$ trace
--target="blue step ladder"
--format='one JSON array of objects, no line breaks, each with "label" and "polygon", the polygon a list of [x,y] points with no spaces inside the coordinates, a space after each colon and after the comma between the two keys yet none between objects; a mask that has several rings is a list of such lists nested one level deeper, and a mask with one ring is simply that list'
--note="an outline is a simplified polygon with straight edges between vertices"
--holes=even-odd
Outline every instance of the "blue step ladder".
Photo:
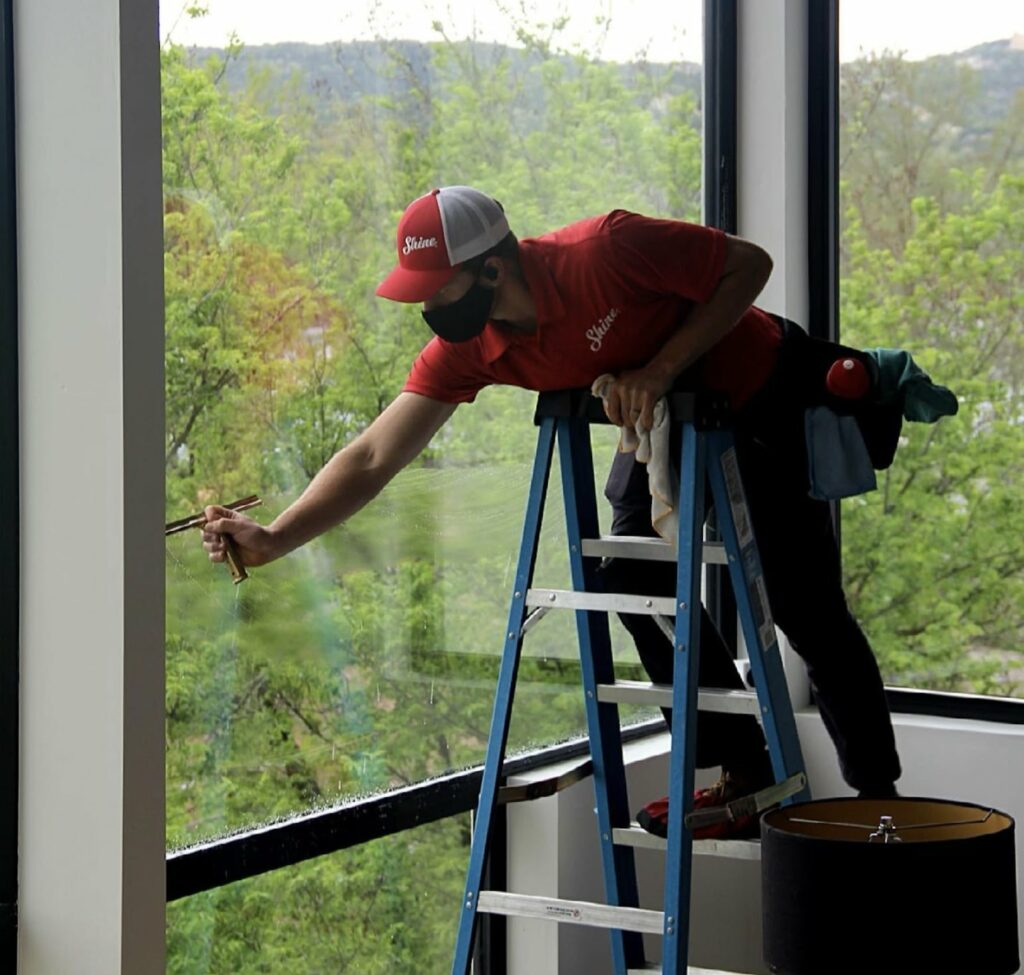
[{"label": "blue step ladder", "polygon": [[[584,389],[540,393],[535,417],[539,434],[495,699],[452,974],[469,975],[473,943],[480,913],[532,917],[609,929],[615,975],[655,971],[675,975],[687,973],[691,870],[694,847],[691,831],[724,811],[693,810],[697,708],[757,714],[764,729],[776,784],[732,813],[754,812],[769,805],[810,799],[793,713],[740,477],[727,402],[718,397],[674,392],[667,397],[669,412],[682,437],[679,477],[678,535],[676,547],[658,538],[599,535],[589,425],[607,421],[601,402]],[[576,612],[606,903],[591,903],[481,889],[493,818],[497,805],[521,648],[526,633],[548,610],[570,609]],[[672,708],[667,841],[658,840],[631,823],[617,704],[643,702]],[[701,571],[703,561],[728,565],[756,692],[698,689]],[[615,681],[608,612],[651,614],[673,644],[674,678],[672,686]],[[531,588],[554,447],[557,439],[568,537],[572,591]],[[676,598],[602,593],[596,574],[602,557],[677,561]],[[639,908],[633,846],[666,846],[665,890],[662,911]],[[709,480],[723,542],[703,542],[705,475]],[[641,933],[663,935],[661,965],[646,963]]]}]

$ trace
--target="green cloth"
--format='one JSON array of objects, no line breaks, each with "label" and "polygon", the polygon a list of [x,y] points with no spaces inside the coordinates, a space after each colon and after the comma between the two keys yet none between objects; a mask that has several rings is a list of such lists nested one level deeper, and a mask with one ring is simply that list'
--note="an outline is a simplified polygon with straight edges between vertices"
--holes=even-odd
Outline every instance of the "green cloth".
[{"label": "green cloth", "polygon": [[882,402],[901,401],[903,416],[910,421],[933,423],[943,416],[955,415],[958,411],[958,401],[954,393],[946,387],[933,382],[928,374],[917,365],[910,354],[904,350],[879,348],[863,350],[878,364],[878,395]]}]

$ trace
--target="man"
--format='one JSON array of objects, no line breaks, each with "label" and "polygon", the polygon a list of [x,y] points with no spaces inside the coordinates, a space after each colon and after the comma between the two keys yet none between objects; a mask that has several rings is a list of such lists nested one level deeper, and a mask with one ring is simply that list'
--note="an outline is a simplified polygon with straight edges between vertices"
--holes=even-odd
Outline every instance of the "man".
[{"label": "man", "polygon": [[[900,767],[880,675],[871,649],[846,607],[828,504],[808,497],[801,411],[820,383],[808,380],[816,362],[835,359],[838,345],[815,352],[804,337],[753,305],[771,272],[772,260],[759,246],[708,227],[614,211],[529,240],[516,241],[499,203],[480,191],[457,186],[435,190],[411,203],[398,224],[398,264],[376,291],[386,299],[423,304],[423,317],[437,336],[418,355],[403,390],[364,433],[333,457],[297,500],[268,527],[220,507],[208,507],[203,543],[213,561],[224,560],[223,534],[231,534],[246,565],[256,566],[278,558],[353,515],[415,458],[459,405],[490,383],[508,383],[536,390],[588,386],[602,373],[616,375],[604,404],[611,422],[652,427],[654,405],[674,384],[725,391],[736,413],[737,447],[773,615],[807,664],[823,718],[837,748],[845,781],[865,796],[894,795]],[[724,768],[718,784],[695,795],[695,806],[718,805],[771,783],[771,771],[760,729],[753,717],[700,713],[697,765]],[[653,534],[645,468],[621,452],[614,461],[606,492],[612,504],[616,534]],[[671,595],[675,572],[655,563],[611,564],[608,590]],[[644,664],[655,682],[671,682],[671,650],[649,618],[625,617]],[[743,686],[723,644],[704,613],[702,629],[701,684],[722,687]],[[648,830],[664,833],[668,804],[659,799],[638,816]],[[738,836],[755,832],[755,819],[698,834]]]}]

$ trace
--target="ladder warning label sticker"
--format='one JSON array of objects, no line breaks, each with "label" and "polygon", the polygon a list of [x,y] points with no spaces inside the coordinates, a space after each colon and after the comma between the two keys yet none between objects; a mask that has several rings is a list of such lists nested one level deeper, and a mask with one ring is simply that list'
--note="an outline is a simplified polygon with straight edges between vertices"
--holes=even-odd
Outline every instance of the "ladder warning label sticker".
[{"label": "ladder warning label sticker", "polygon": [[560,917],[568,919],[577,920],[582,917],[582,911],[577,908],[573,908],[550,904],[545,906],[545,914],[556,917]]},{"label": "ladder warning label sticker", "polygon": [[721,458],[722,467],[733,520],[737,536],[739,548],[744,548],[753,541],[753,533],[739,471],[737,456],[733,446],[722,453]]},{"label": "ladder warning label sticker", "polygon": [[772,618],[763,574],[758,574],[750,579],[749,586],[749,598],[762,650],[767,650],[776,640],[775,626]]}]

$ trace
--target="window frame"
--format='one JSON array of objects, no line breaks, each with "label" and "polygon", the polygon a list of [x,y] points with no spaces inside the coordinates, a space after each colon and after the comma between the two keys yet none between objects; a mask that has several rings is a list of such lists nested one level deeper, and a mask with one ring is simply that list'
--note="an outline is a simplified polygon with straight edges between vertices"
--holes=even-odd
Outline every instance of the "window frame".
[{"label": "window frame", "polygon": [[[378,839],[475,809],[484,767],[480,765],[367,798],[360,798],[326,810],[299,814],[281,822],[167,853],[167,901],[177,900]],[[582,737],[506,760],[503,769],[504,777],[523,774],[574,758],[589,756],[588,739]],[[622,739],[626,743],[665,730],[660,718],[624,729]]]},{"label": "window frame", "polygon": [[[173,901],[473,809],[482,769],[477,767],[325,811],[299,815],[275,825],[247,831],[167,855],[167,900]],[[838,311],[838,0],[808,6],[808,251],[811,334],[836,341],[839,332]],[[737,12],[735,0],[704,0],[704,184],[705,222],[732,233],[736,227]],[[980,696],[886,687],[891,711],[1024,724],[1024,702]],[[587,752],[584,738],[542,749],[506,763],[506,775],[538,769]],[[624,736],[625,741],[661,731],[660,720],[632,728]],[[11,449],[7,439],[1,442],[6,453]],[[6,10],[12,0],[0,0]],[[17,457],[15,428],[13,457]],[[17,468],[5,463],[4,471]]]},{"label": "window frame", "polygon": [[[316,812],[167,855],[167,901],[176,900],[474,809],[483,768],[477,767],[412,786]],[[839,0],[808,4],[808,214],[809,332],[835,342],[839,338],[838,218]],[[735,0],[704,0],[704,179],[705,223],[730,232],[736,232],[737,9]],[[11,516],[0,529],[0,578],[3,603],[0,620],[0,644],[17,648],[17,470],[18,448],[16,407],[17,356],[6,356],[0,363],[0,389],[5,400],[0,411],[0,496]],[[0,0],[0,41],[0,199],[12,195],[0,231],[0,327],[5,348],[16,349],[16,294],[14,290],[13,129],[9,28],[12,0]],[[0,739],[16,746],[0,750],[0,788],[7,797],[0,811],[0,907],[3,911],[0,948],[9,923],[7,898],[8,856],[12,856],[16,893],[17,757],[17,652],[0,660]],[[886,687],[886,695],[892,712],[1024,724],[1024,701],[914,689]],[[527,754],[506,763],[506,775],[541,768],[587,752],[585,738]],[[500,936],[482,954],[488,973],[501,970]],[[659,720],[627,730],[624,739],[634,739],[663,730]],[[719,589],[712,587],[709,600],[719,611],[720,621],[730,617]],[[13,807],[13,852],[8,845],[8,817]],[[13,702],[8,701],[10,682],[15,686]],[[502,860],[500,837],[495,852]],[[5,787],[13,775],[14,790]]]}]

